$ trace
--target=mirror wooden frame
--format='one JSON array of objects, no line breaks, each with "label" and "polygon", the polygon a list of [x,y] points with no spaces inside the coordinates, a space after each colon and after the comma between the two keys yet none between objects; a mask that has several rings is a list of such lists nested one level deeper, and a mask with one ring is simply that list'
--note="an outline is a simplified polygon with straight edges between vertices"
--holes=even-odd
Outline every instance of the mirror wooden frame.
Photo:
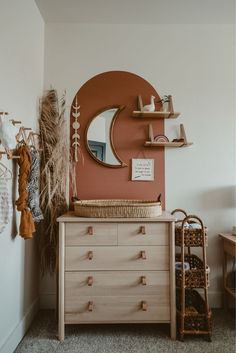
[{"label": "mirror wooden frame", "polygon": [[[122,161],[118,155],[113,141],[113,130],[116,119],[119,114],[125,107],[125,106],[116,105],[112,105],[104,108],[98,111],[90,120],[86,127],[85,134],[85,142],[86,148],[91,157],[98,163],[106,167],[114,168],[118,168],[127,167],[127,164]],[[92,152],[89,146],[88,139],[88,131],[90,126],[94,119],[100,115],[102,113],[110,109],[117,109],[112,119],[109,133],[110,141],[111,148],[114,155],[120,164],[115,165],[104,162],[98,159]]]}]

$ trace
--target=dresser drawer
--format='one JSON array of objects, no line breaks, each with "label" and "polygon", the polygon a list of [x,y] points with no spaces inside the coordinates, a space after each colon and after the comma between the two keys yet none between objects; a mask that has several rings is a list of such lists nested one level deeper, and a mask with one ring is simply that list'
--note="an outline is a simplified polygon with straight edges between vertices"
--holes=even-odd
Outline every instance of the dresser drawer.
[{"label": "dresser drawer", "polygon": [[130,296],[124,297],[120,296],[114,297],[98,297],[79,297],[65,301],[65,323],[74,323],[119,322],[164,322],[170,320],[170,306],[167,298],[163,295],[158,295],[154,296]]},{"label": "dresser drawer", "polygon": [[104,247],[105,246],[95,247],[85,247],[67,246],[65,249],[65,268],[67,271],[84,270],[92,271],[93,270],[156,270],[169,270],[169,248],[166,246],[137,246],[115,247],[110,246]]},{"label": "dresser drawer", "polygon": [[92,223],[67,223],[65,226],[66,237],[65,238],[65,244],[70,246],[77,245],[117,245],[117,223],[107,223],[106,224],[100,223]]},{"label": "dresser drawer", "polygon": [[141,295],[163,295],[167,298],[169,298],[169,271],[132,271],[118,272],[107,271],[105,272],[65,272],[65,295],[67,301],[74,300],[80,296],[125,296],[132,295],[130,296]]},{"label": "dresser drawer", "polygon": [[168,245],[169,243],[168,227],[169,227],[167,223],[144,223],[134,223],[118,224],[118,244],[121,245]]}]

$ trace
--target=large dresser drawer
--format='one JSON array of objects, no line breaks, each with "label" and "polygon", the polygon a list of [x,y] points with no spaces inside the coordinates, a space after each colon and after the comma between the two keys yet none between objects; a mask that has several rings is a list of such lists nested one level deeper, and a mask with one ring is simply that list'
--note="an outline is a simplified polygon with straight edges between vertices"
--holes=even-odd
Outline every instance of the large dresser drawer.
[{"label": "large dresser drawer", "polygon": [[107,224],[99,223],[92,223],[67,223],[65,226],[66,236],[65,240],[66,246],[81,245],[117,245],[117,223],[105,223]]},{"label": "large dresser drawer", "polygon": [[89,270],[87,271],[96,270],[169,270],[169,247],[165,246],[137,246],[115,247],[110,246],[90,247],[85,247],[67,246],[65,249],[65,270],[68,271]]},{"label": "large dresser drawer", "polygon": [[162,222],[164,223],[146,223],[140,222],[142,223],[134,223],[118,224],[118,244],[121,245],[169,245],[168,223]]},{"label": "large dresser drawer", "polygon": [[141,295],[163,295],[167,298],[169,298],[169,271],[123,271],[119,272],[109,271],[102,271],[100,272],[65,272],[65,296],[67,301],[74,300],[80,296],[125,296],[132,295],[130,296]]},{"label": "large dresser drawer", "polygon": [[99,297],[79,297],[65,301],[65,323],[77,323],[116,322],[166,322],[170,320],[170,307],[168,299],[165,295],[161,295],[153,296],[134,296],[121,297],[123,296]]}]

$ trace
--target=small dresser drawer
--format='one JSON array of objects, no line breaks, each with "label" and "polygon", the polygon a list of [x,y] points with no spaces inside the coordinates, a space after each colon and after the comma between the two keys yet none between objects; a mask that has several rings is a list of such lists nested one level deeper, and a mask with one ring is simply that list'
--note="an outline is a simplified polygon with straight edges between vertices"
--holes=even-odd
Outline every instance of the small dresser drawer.
[{"label": "small dresser drawer", "polygon": [[81,245],[117,245],[117,223],[105,223],[107,224],[99,223],[92,223],[66,223],[65,228],[66,233],[65,242],[66,246]]},{"label": "small dresser drawer", "polygon": [[65,272],[65,295],[67,301],[74,300],[80,296],[125,296],[132,295],[130,296],[141,295],[162,295],[169,299],[169,271],[120,271],[119,273],[111,271],[103,272]]},{"label": "small dresser drawer", "polygon": [[67,246],[65,249],[65,271],[81,271],[86,270],[90,271],[95,270],[130,270],[169,270],[169,247],[165,246],[138,246],[114,247],[110,246],[90,247],[85,247]]},{"label": "small dresser drawer", "polygon": [[118,244],[121,245],[168,245],[169,243],[168,223],[162,222],[164,223],[134,223],[118,224]]},{"label": "small dresser drawer", "polygon": [[79,297],[65,301],[65,323],[77,323],[116,322],[168,322],[170,319],[170,307],[168,299],[163,295],[157,295],[155,296],[130,296],[124,297],[120,296],[104,297]]}]

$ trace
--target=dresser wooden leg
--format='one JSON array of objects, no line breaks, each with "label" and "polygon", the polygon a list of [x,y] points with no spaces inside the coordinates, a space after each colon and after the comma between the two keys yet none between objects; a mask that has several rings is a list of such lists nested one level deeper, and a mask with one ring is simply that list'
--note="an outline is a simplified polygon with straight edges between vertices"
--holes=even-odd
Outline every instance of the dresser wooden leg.
[{"label": "dresser wooden leg", "polygon": [[59,339],[60,341],[64,341],[65,333],[65,327],[63,323],[62,325],[59,321]]},{"label": "dresser wooden leg", "polygon": [[64,278],[65,258],[65,228],[64,223],[60,223],[59,228],[59,271],[58,292],[59,298],[58,315],[58,319],[59,317],[58,324],[58,332],[59,340],[62,341],[64,340],[65,330],[64,308]]},{"label": "dresser wooden leg", "polygon": [[176,340],[176,323],[174,322],[175,323],[171,323],[170,326],[170,332],[171,338],[172,340]]}]

